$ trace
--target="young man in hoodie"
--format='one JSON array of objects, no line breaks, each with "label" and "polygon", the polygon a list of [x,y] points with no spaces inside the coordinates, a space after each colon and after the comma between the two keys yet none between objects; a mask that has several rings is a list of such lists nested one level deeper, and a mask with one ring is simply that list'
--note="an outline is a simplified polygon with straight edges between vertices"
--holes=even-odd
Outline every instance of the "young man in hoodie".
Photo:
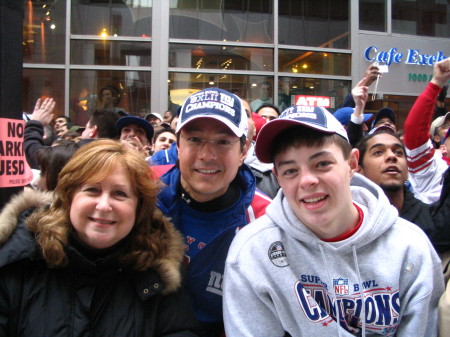
[{"label": "young man in hoodie", "polygon": [[299,106],[287,108],[279,118],[266,124],[261,130],[256,143],[256,154],[262,162],[273,162],[278,180],[282,190],[266,209],[266,214],[241,230],[234,239],[227,258],[224,285],[224,319],[227,336],[391,336],[437,336],[437,300],[445,288],[439,259],[427,237],[418,227],[398,217],[398,213],[378,186],[355,172],[358,165],[358,150],[350,148],[345,129],[326,109]]}]

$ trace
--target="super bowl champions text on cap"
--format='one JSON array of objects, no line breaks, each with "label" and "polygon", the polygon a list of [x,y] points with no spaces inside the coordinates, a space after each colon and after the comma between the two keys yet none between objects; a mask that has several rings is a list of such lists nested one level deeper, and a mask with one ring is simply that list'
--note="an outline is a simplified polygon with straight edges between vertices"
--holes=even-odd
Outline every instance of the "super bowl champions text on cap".
[{"label": "super bowl champions text on cap", "polygon": [[237,114],[234,108],[235,100],[232,96],[213,90],[208,90],[193,95],[189,97],[189,102],[186,106],[185,113],[188,113],[193,110],[205,109],[206,108],[211,109],[220,110],[229,114],[234,117]]}]

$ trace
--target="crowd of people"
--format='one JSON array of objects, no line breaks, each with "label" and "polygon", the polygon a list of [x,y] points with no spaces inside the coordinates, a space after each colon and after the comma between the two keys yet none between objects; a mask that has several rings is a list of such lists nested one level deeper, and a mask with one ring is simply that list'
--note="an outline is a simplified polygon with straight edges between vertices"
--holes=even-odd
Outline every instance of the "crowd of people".
[{"label": "crowd of people", "polygon": [[110,87],[102,88],[100,108],[92,111],[85,126],[72,125],[68,116],[54,116],[55,102],[50,98],[38,101],[24,132],[24,150],[28,164],[36,174],[36,179],[0,211],[0,336],[199,336],[204,337],[249,336],[450,336],[450,272],[450,171],[450,114],[445,108],[450,71],[450,58],[435,63],[431,80],[415,102],[401,127],[394,111],[386,106],[374,115],[365,113],[370,87],[379,74],[378,67],[372,64],[344,102],[344,106],[333,114],[321,107],[291,106],[280,112],[265,92],[259,102],[249,102],[221,88],[207,88],[190,95],[174,115],[171,111],[134,116],[117,107],[121,96]]}]

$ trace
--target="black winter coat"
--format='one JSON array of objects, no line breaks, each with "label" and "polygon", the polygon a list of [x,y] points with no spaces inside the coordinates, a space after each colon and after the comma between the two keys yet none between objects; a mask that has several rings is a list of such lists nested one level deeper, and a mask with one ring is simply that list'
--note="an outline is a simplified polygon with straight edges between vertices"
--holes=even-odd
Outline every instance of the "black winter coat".
[{"label": "black winter coat", "polygon": [[402,209],[399,216],[419,226],[427,235],[437,252],[441,254],[450,250],[450,226],[449,222],[450,216],[450,197],[449,192],[450,186],[450,173],[447,169],[445,176],[446,176],[440,198],[437,202],[431,204],[427,204],[414,197],[413,193],[404,188],[404,201]]},{"label": "black winter coat", "polygon": [[[118,258],[123,247],[117,247],[102,258],[90,259],[81,254],[78,245],[70,245],[67,250],[69,262],[67,267],[50,269],[36,248],[34,234],[25,229],[24,218],[30,213],[28,211],[20,215],[18,225],[6,242],[0,249],[0,336],[26,336],[41,337],[98,336],[196,336],[197,323],[192,310],[184,294],[175,290],[167,294],[161,293],[165,288],[174,286],[171,282],[180,282],[168,275],[161,275],[152,269],[140,272],[125,269],[121,267]],[[5,241],[3,235],[3,223],[0,222],[0,241]],[[6,218],[1,214],[0,221]],[[172,263],[168,258],[165,263]]]},{"label": "black winter coat", "polygon": [[39,169],[39,166],[36,160],[36,152],[41,148],[45,148],[50,146],[44,144],[44,138],[43,140],[44,132],[44,127],[40,121],[31,120],[26,123],[24,134],[24,149],[27,161],[30,167],[34,169]]}]

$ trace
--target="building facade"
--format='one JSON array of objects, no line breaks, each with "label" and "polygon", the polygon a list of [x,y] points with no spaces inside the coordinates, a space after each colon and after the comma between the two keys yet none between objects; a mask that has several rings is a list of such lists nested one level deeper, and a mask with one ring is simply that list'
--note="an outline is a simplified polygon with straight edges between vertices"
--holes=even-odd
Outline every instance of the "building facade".
[{"label": "building facade", "polygon": [[92,110],[107,104],[102,97],[102,88],[109,88],[114,97],[114,104],[132,114],[143,115],[148,112],[175,111],[189,94],[207,87],[220,87],[247,99],[255,107],[264,102],[271,102],[281,109],[293,104],[321,105],[333,111],[341,105],[344,98],[373,61],[388,65],[389,72],[370,88],[371,96],[368,111],[376,111],[384,105],[398,111],[400,127],[415,98],[424,88],[432,73],[433,65],[437,60],[450,56],[450,3],[446,0],[163,0],[24,0],[23,106],[25,112],[31,112],[38,97],[54,97],[57,102],[56,114],[68,114],[75,123],[83,126]]}]

